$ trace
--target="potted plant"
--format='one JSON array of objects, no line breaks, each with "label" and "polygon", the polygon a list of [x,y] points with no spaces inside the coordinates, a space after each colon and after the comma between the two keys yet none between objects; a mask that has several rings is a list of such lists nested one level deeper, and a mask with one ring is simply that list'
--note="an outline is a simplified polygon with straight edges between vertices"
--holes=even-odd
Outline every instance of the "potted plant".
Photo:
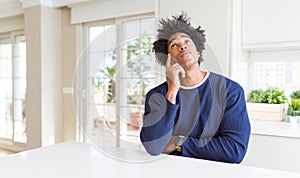
[{"label": "potted plant", "polygon": [[291,99],[289,105],[287,115],[287,119],[285,120],[291,123],[295,123],[300,122],[300,90],[298,91],[296,91],[292,92],[291,96],[290,97]]},{"label": "potted plant", "polygon": [[290,96],[291,99],[300,99],[300,90],[299,90],[292,92],[292,94]]},{"label": "potted plant", "polygon": [[253,120],[259,120],[278,121],[283,121],[284,117],[285,109],[285,104],[287,101],[287,99],[285,95],[283,90],[280,90],[276,88],[269,88],[266,90],[260,90],[262,89],[253,90],[249,93],[247,101],[247,107],[249,118]]}]

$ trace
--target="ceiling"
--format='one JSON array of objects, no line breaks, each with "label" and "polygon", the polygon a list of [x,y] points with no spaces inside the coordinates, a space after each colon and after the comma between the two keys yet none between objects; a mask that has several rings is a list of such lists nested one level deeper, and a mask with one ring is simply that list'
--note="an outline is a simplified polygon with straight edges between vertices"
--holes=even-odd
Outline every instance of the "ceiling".
[{"label": "ceiling", "polygon": [[4,18],[7,17],[24,13],[24,8],[26,8],[38,5],[49,6],[47,7],[57,8],[66,6],[70,6],[81,3],[92,1],[106,1],[104,0],[0,0],[0,18]]}]

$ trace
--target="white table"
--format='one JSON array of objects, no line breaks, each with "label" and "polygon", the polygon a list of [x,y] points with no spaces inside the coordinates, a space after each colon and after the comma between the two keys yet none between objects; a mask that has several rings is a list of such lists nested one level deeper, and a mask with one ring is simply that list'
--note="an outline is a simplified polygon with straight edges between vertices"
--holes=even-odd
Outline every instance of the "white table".
[{"label": "white table", "polygon": [[285,122],[276,122],[268,121],[256,120],[252,120],[251,123],[251,133],[255,135],[259,135],[274,136],[292,138],[300,138],[300,124],[293,124]]},{"label": "white table", "polygon": [[[66,142],[46,147],[24,152],[0,158],[0,177],[3,178],[82,178],[116,177],[121,178],[127,177],[134,178],[144,178],[167,177],[177,178],[188,177],[202,177],[219,178],[223,177],[238,178],[252,178],[256,177],[271,178],[289,178],[300,177],[300,175],[291,173],[272,170],[249,167],[241,165],[216,162],[197,159],[163,155],[156,157],[152,157],[145,153],[131,150],[117,149],[109,149],[105,151],[105,154],[89,144],[85,144],[73,142]],[[119,160],[106,155],[107,151],[111,155],[118,155]],[[139,163],[128,162],[129,159],[134,160]]]}]

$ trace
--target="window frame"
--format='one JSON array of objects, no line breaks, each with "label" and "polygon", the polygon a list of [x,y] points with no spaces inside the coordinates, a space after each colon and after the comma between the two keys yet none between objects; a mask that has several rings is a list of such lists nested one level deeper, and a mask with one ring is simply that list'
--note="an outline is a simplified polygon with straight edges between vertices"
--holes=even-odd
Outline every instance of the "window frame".
[{"label": "window frame", "polygon": [[[248,82],[249,80],[248,87],[250,89],[266,89],[264,88],[257,88],[255,87],[255,63],[260,62],[282,62],[286,63],[293,62],[300,62],[300,50],[296,49],[293,49],[289,50],[283,50],[271,51],[267,50],[257,51],[251,51],[249,52],[248,69]],[[294,90],[298,90],[297,89],[296,83],[285,83],[284,86],[280,86],[279,88],[285,90],[285,95],[289,98],[290,93]],[[287,85],[293,85],[295,86],[290,86],[290,88],[287,88]],[[285,72],[287,72],[286,69]],[[254,74],[254,75],[250,75],[253,74]],[[269,86],[272,87],[274,86]]]},{"label": "window frame", "polygon": [[[120,29],[122,25],[119,25],[128,21],[142,19],[147,17],[155,20],[154,13],[148,13],[144,14],[136,15],[133,16],[121,17],[85,23],[80,25],[80,29],[82,30],[82,43],[85,48],[81,48],[81,52],[83,55],[82,59],[89,59],[85,51],[89,40],[88,29],[93,26],[108,25],[116,24],[116,44],[120,44],[122,34]],[[86,136],[91,134],[89,130],[91,130],[92,126],[91,124],[84,120],[84,116],[87,116],[87,98],[90,98],[90,88],[88,88],[88,83],[80,83],[80,81],[84,81],[84,76],[88,74],[87,68],[89,64],[87,63],[80,66],[80,72],[77,74],[77,80],[79,81],[77,87],[84,88],[83,94],[87,95],[83,98],[77,98],[78,107],[83,108],[83,111],[77,111],[77,117],[79,120],[79,127],[80,131],[76,130],[79,135],[77,135],[78,140],[85,141],[90,140]],[[117,115],[116,122],[116,141],[115,146],[120,147],[121,141],[119,137],[123,135],[120,120],[120,116]],[[116,70],[120,69],[120,59],[121,49],[117,49],[117,63]],[[155,84],[160,83],[166,79],[162,76],[155,76]],[[164,68],[155,62],[155,69],[160,71],[164,71]],[[116,110],[120,110],[120,101],[116,101]],[[120,92],[116,88],[116,98],[119,98]],[[120,85],[120,77],[117,77],[116,81],[117,85]],[[83,92],[78,90],[77,94],[80,96],[79,92]],[[154,29],[154,33],[156,33],[155,31]],[[84,75],[79,74],[80,73]]]},{"label": "window frame", "polygon": [[[14,109],[15,103],[17,99],[15,95],[16,90],[15,86],[16,78],[16,68],[15,64],[17,56],[18,56],[17,49],[17,43],[16,38],[19,36],[24,36],[25,40],[21,42],[25,42],[27,47],[25,32],[23,30],[19,30],[17,31],[13,31],[1,34],[0,33],[0,38],[3,38],[8,39],[7,44],[11,44],[12,46],[12,52],[11,56],[12,64],[12,75],[11,73],[12,79],[12,95],[11,97],[13,106],[12,109],[13,109],[12,116],[12,138],[8,138],[0,137],[0,145],[1,147],[13,150],[19,150],[23,148],[25,148],[28,143],[28,133],[25,129],[26,133],[26,141],[24,142],[16,141],[15,138],[15,126],[14,122],[16,122],[14,114]],[[26,100],[27,84],[27,72],[25,77],[26,81],[25,98]],[[27,55],[25,55],[26,57],[26,66],[27,64]],[[24,123],[27,123],[26,119]],[[26,52],[27,54],[27,49]]]}]

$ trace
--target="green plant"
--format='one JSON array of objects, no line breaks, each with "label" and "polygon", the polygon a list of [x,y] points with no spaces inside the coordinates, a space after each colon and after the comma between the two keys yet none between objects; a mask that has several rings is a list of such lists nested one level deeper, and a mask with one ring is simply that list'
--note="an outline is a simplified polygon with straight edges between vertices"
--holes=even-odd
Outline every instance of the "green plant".
[{"label": "green plant", "polygon": [[293,106],[291,105],[289,105],[287,113],[288,116],[300,116],[300,110],[294,110]]},{"label": "green plant", "polygon": [[287,115],[290,116],[294,116],[294,111],[292,107],[292,106],[289,105],[287,112]]},{"label": "green plant", "polygon": [[300,99],[291,99],[291,103],[289,103],[289,105],[287,115],[294,116],[300,116]]},{"label": "green plant", "polygon": [[291,105],[293,109],[293,110],[297,111],[298,109],[300,112],[300,100],[298,99],[291,99]]},{"label": "green plant", "polygon": [[265,92],[263,90],[259,89],[255,90],[253,90],[249,93],[248,98],[248,102],[255,103],[263,103],[264,101],[265,96]]},{"label": "green plant", "polygon": [[[143,36],[138,38],[131,40],[124,45],[124,49],[126,49],[127,56],[126,61],[126,69],[123,65],[121,70],[127,69],[127,74],[131,74],[130,79],[131,80],[128,85],[128,93],[127,98],[128,104],[143,104],[144,102],[147,87],[150,82],[150,79],[144,76],[146,72],[150,71],[151,67],[151,53],[152,40],[150,36]],[[105,62],[105,64],[100,66],[96,71],[96,75],[92,83],[95,89],[105,93],[105,98],[106,102],[114,102],[115,94],[115,84],[116,62],[116,54],[114,51]]]},{"label": "green plant", "polygon": [[128,72],[133,76],[134,76],[133,82],[128,87],[132,89],[128,92],[127,100],[128,98],[128,104],[143,104],[146,94],[146,88],[148,85],[150,81],[150,79],[144,76],[144,73],[150,70],[151,68],[149,61],[151,54],[151,47],[152,43],[151,41],[151,37],[146,36],[142,36],[142,37],[132,40],[127,43],[127,64]]},{"label": "green plant", "polygon": [[300,90],[292,92],[291,96],[290,94],[291,102],[289,104],[287,115],[292,116],[299,116],[300,114]]},{"label": "green plant", "polygon": [[105,94],[105,98],[107,103],[112,102],[114,101],[115,95],[115,83],[116,63],[116,53],[114,52],[106,59],[105,63],[106,62],[102,67],[102,65],[97,69],[96,76],[92,82],[94,88],[98,90],[102,88]]},{"label": "green plant", "polygon": [[267,102],[267,103],[272,104],[282,104],[287,102],[287,97],[285,95],[283,90],[280,90],[276,88],[270,88],[266,90],[265,94],[265,98]]},{"label": "green plant", "polygon": [[283,90],[280,90],[276,88],[269,88],[266,90],[260,90],[262,89],[253,90],[249,93],[247,101],[249,102],[256,103],[261,103],[278,104],[282,104],[287,102],[287,99],[285,95]]},{"label": "green plant", "polygon": [[138,99],[138,95],[136,92],[133,94],[128,94],[127,97],[128,104],[139,104],[137,103]]},{"label": "green plant", "polygon": [[291,99],[300,99],[300,90],[296,90],[298,91],[291,92],[293,93],[290,95]]}]

